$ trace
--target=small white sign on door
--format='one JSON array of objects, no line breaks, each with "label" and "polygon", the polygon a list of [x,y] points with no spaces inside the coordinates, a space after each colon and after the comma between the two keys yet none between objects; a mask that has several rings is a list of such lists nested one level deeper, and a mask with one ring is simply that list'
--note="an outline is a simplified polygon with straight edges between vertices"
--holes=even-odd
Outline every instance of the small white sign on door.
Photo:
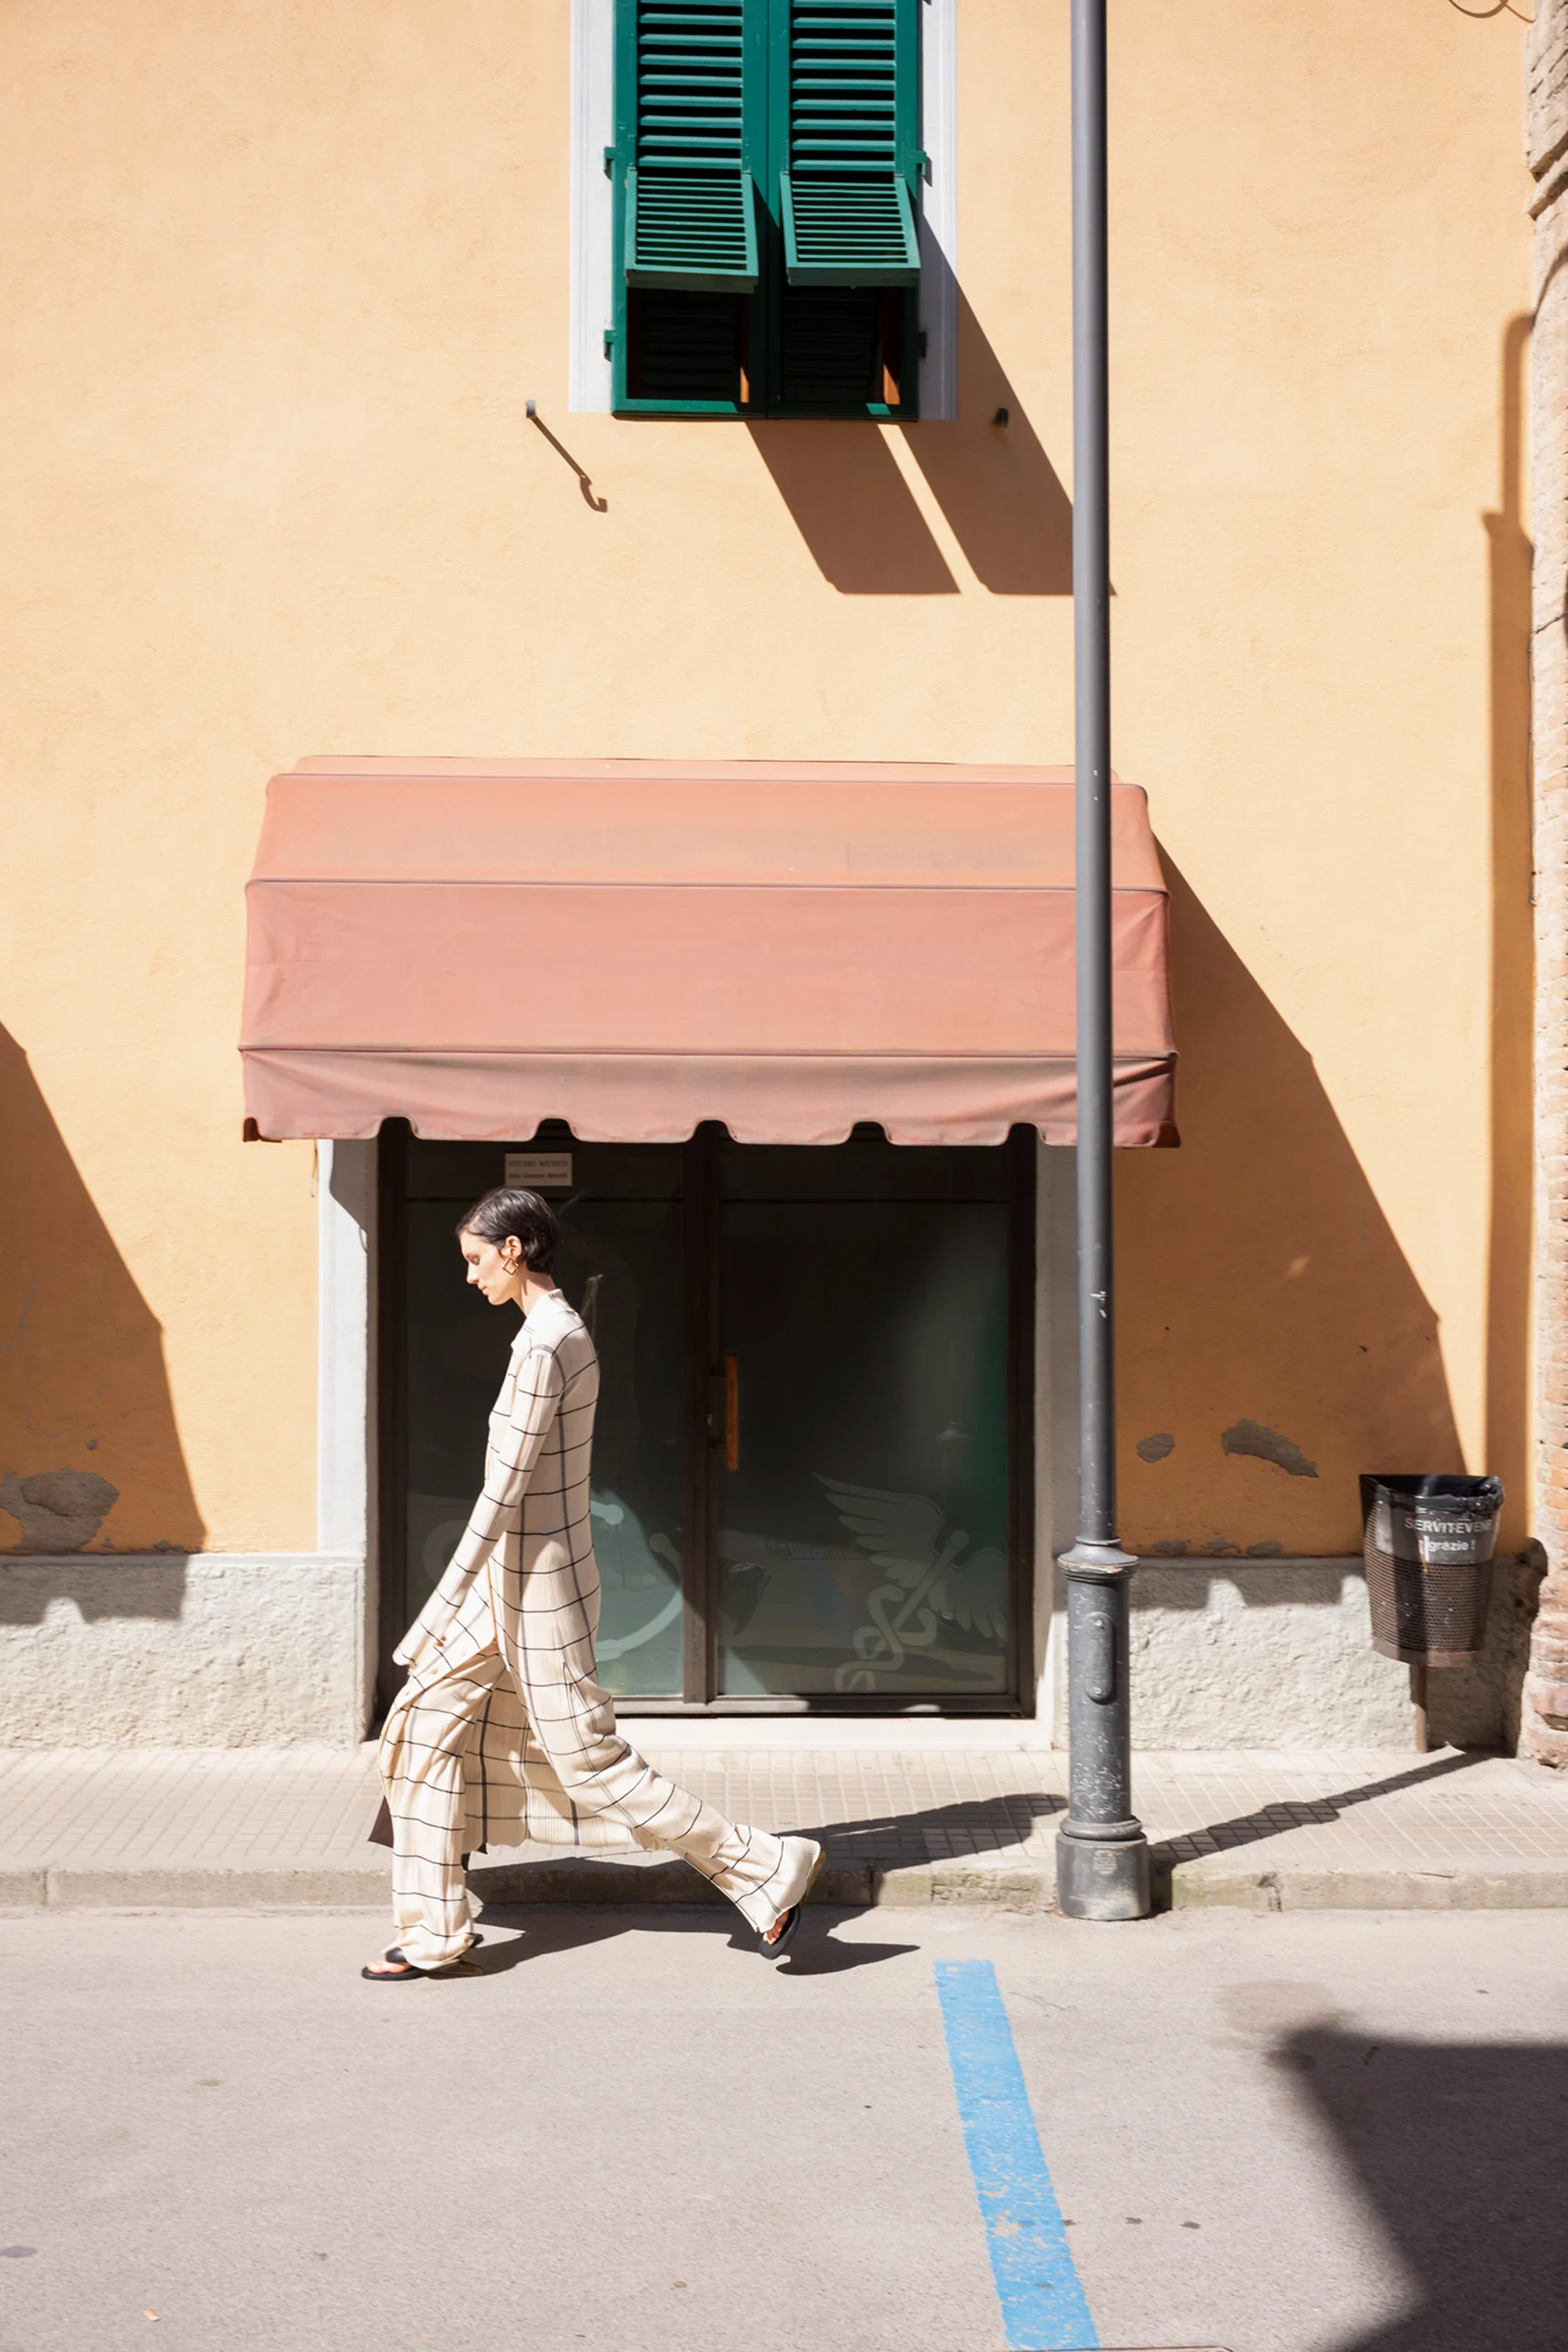
[{"label": "small white sign on door", "polygon": [[572,1153],[518,1151],[504,1154],[504,1183],[509,1187],[540,1190],[570,1189],[572,1184]]}]

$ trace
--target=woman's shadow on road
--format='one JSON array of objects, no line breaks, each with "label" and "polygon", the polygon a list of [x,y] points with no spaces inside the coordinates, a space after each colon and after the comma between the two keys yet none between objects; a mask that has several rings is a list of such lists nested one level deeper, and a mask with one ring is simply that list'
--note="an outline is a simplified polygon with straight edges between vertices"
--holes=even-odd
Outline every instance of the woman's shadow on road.
[{"label": "woman's shadow on road", "polygon": [[[1061,1795],[1036,1790],[953,1803],[908,1814],[888,1814],[817,1824],[805,1832],[823,1844],[829,1866],[822,1892],[830,1899],[810,1904],[787,1955],[772,1965],[789,1976],[827,1975],[901,1957],[920,1948],[917,1945],[838,1941],[828,1926],[863,1914],[872,1899],[872,1880],[891,1867],[929,1871],[934,1855],[996,1853],[1024,1846],[1039,1823],[1064,1809]],[[581,1948],[630,1931],[724,1934],[737,1951],[759,1951],[758,1940],[746,1926],[682,1864],[591,1864],[620,1899],[583,1900],[583,1893],[548,1894],[550,1862],[496,1863],[469,1871],[469,1890],[482,1904],[485,1921],[526,1931],[515,1943],[486,1953],[481,1965],[493,1973],[545,1953]],[[535,1900],[525,1900],[532,1878],[539,1890]]]},{"label": "woman's shadow on road", "polygon": [[[486,1903],[481,1915],[485,1927],[517,1930],[512,1940],[501,1945],[486,1944],[478,1959],[483,1973],[499,1974],[530,1961],[583,1948],[629,1933],[720,1936],[738,1952],[761,1953],[757,1938],[739,1918],[726,1916],[710,1904],[671,1905],[620,1904],[594,1906],[563,1903],[516,1904]],[[846,1906],[811,1905],[784,1959],[769,1964],[781,1975],[797,1977],[828,1975],[906,1956],[919,1948],[908,1943],[840,1942],[831,1933],[836,1925],[862,1914]]]}]

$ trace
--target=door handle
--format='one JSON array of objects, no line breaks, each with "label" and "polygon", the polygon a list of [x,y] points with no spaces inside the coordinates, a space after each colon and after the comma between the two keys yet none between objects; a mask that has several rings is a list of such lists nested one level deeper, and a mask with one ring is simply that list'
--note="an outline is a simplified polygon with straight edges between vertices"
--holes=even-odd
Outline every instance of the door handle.
[{"label": "door handle", "polygon": [[724,1364],[725,1392],[724,1451],[726,1469],[735,1471],[739,1469],[739,1358],[734,1354],[728,1354]]}]

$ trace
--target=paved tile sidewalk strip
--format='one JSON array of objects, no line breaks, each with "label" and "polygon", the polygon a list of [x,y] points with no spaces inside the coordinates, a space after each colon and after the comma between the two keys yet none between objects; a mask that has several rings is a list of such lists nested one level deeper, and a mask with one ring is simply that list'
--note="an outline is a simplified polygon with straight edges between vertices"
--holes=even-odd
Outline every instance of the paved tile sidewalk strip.
[{"label": "paved tile sidewalk strip", "polygon": [[[1241,1752],[1137,1757],[1134,1796],[1150,1838],[1160,1901],[1254,1907],[1568,1907],[1568,1779],[1500,1756]],[[0,1751],[0,1907],[379,1905],[389,1884],[386,1854],[364,1840],[378,1796],[373,1747],[352,1750]],[[1066,1803],[1066,1755],[1027,1744],[1028,1726],[1006,1725],[983,1747],[970,1727],[961,1747],[889,1730],[887,1746],[718,1747],[710,1725],[705,1744],[638,1735],[661,1769],[734,1815],[770,1826],[814,1829],[829,1849],[817,1899],[841,1904],[987,1903],[1031,1911],[1053,1901],[1053,1839]],[[609,1863],[524,1849],[492,1852],[475,1864],[475,1885],[492,1901],[703,1901],[708,1891],[683,1866],[652,1856]]]}]

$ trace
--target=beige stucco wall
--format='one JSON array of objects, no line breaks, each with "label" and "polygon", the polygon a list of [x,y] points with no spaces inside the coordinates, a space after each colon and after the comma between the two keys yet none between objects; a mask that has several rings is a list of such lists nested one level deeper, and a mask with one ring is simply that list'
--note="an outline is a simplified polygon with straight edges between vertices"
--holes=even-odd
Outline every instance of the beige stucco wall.
[{"label": "beige stucco wall", "polygon": [[[312,751],[1062,760],[1071,754],[1066,0],[962,0],[959,40],[963,420],[918,429],[639,424],[567,414],[568,0],[15,0],[0,17],[0,138],[10,180],[0,375],[0,717],[6,813],[2,1109],[22,1140],[0,1209],[0,1471],[93,1470],[121,1489],[102,1532],[117,1545],[280,1553],[314,1544],[315,1216],[310,1148],[243,1147],[236,1038],[243,886],[268,772]],[[1356,1469],[1495,1466],[1525,1493],[1526,1395],[1524,685],[1528,569],[1511,429],[1529,284],[1517,20],[1419,0],[1376,11],[1346,0],[1147,0],[1113,15],[1116,763],[1146,785],[1174,867],[1185,1149],[1122,1163],[1125,1531],[1131,1542],[1352,1550]],[[1318,1466],[1315,1479],[1221,1451],[1220,1432],[1245,1418],[1282,1433]],[[524,413],[529,395],[609,503],[601,514]],[[1130,1450],[1154,1431],[1177,1441],[1155,1465]]]},{"label": "beige stucco wall", "polygon": [[1532,517],[1536,533],[1532,651],[1532,754],[1537,876],[1534,918],[1538,997],[1536,1030],[1536,1236],[1537,1408],[1534,1532],[1546,1566],[1523,1701],[1522,1753],[1568,1769],[1568,631],[1563,621],[1568,570],[1568,4],[1541,0],[1529,39],[1528,145],[1532,175],[1537,308],[1531,351]]}]

